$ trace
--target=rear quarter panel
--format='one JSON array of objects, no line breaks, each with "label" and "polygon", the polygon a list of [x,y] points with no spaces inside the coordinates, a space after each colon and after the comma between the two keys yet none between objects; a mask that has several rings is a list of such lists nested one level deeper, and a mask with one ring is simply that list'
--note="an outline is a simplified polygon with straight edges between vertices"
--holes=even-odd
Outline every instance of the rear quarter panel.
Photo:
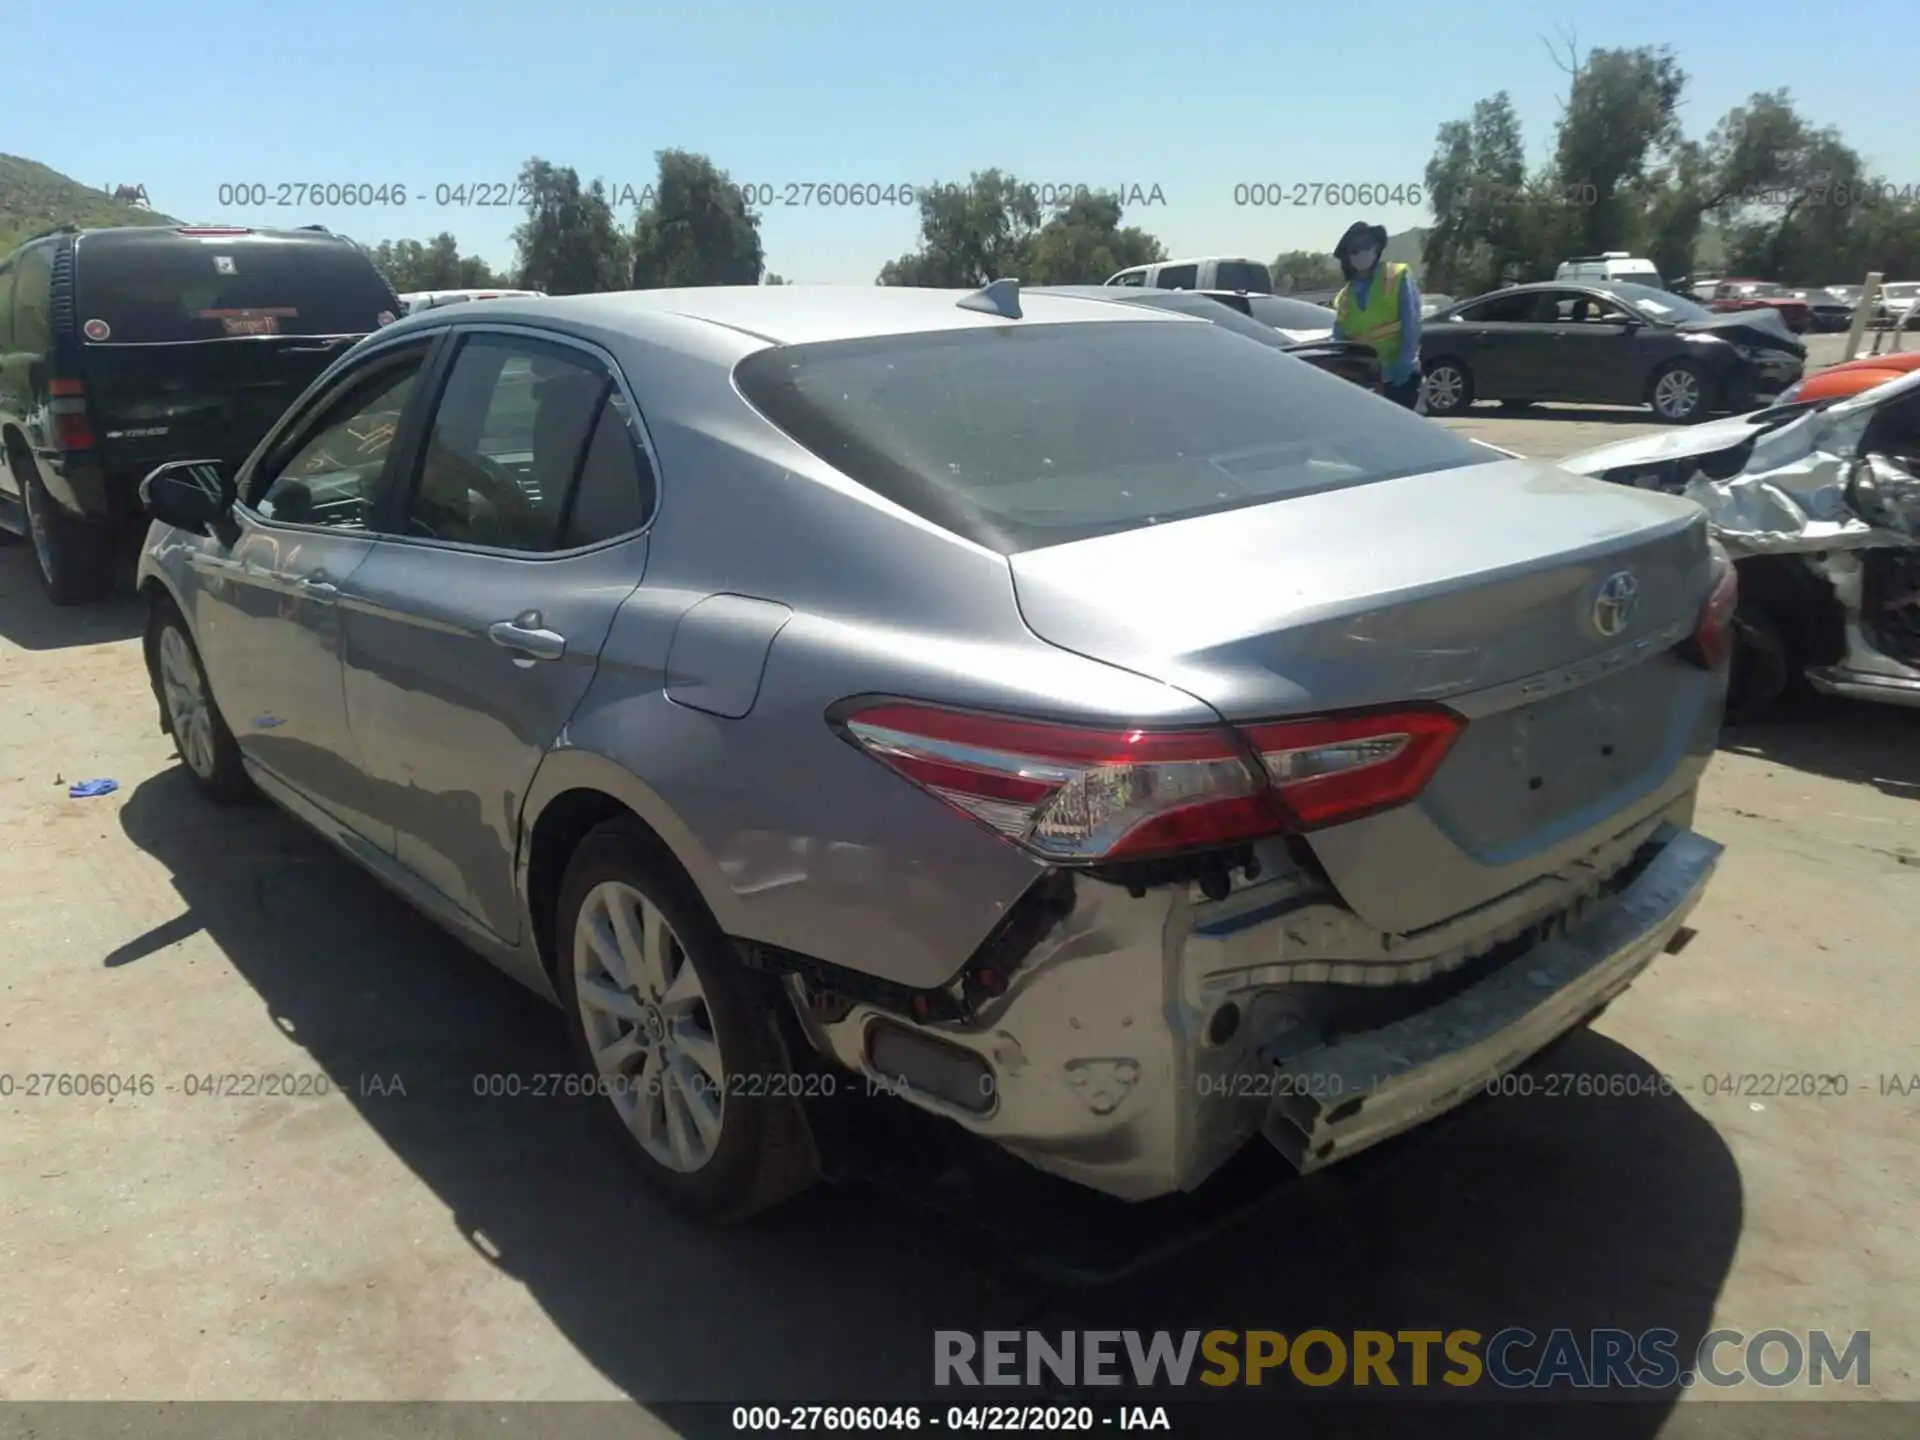
[{"label": "rear quarter panel", "polygon": [[[631,775],[635,807],[679,856],[725,930],[913,986],[946,981],[1043,869],[1038,861],[926,795],[838,736],[826,712],[853,695],[892,695],[1048,718],[1193,725],[1214,719],[1206,706],[1167,685],[1047,646],[1023,626],[1005,559],[920,522],[850,483],[774,429],[732,391],[727,344],[698,360],[609,336],[640,400],[660,461],[662,498],[645,581],[617,615],[595,681],[538,783],[541,797],[557,794],[564,776],[610,765]],[[676,704],[665,695],[668,655],[681,617],[717,593],[770,602],[793,612],[772,643],[752,709],[735,719]]]}]

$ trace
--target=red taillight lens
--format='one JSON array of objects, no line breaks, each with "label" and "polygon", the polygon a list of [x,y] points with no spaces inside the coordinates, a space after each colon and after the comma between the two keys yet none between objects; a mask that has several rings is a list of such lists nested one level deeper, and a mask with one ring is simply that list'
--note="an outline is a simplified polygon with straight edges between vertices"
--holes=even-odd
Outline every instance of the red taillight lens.
[{"label": "red taillight lens", "polygon": [[1419,709],[1368,715],[1279,722],[1249,728],[1247,732],[1266,769],[1277,794],[1296,829],[1307,830],[1355,819],[1411,801],[1427,785],[1465,725],[1452,711]]},{"label": "red taillight lens", "polygon": [[54,438],[57,448],[66,451],[86,450],[94,446],[82,383],[76,379],[53,379],[49,384],[49,409],[54,423]]},{"label": "red taillight lens", "polygon": [[1738,581],[1737,570],[1724,548],[1715,540],[1711,545],[1715,579],[1686,648],[1696,662],[1709,669],[1716,669],[1727,662],[1733,647],[1735,614],[1738,602]]},{"label": "red taillight lens", "polygon": [[1088,863],[1163,856],[1330,824],[1399,804],[1417,794],[1439,764],[1462,722],[1443,711],[1422,711],[1275,723],[1238,733],[1225,727],[1171,731],[1087,729],[964,712],[906,702],[883,702],[843,716],[838,725],[852,742],[937,798],[1024,848],[1059,863]]}]

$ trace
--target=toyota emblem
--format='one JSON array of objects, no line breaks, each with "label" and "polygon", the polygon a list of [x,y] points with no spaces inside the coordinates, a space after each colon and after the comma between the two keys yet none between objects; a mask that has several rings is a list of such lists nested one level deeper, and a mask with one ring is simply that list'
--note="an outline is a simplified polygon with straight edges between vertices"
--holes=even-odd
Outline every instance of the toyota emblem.
[{"label": "toyota emblem", "polygon": [[1637,581],[1631,571],[1623,570],[1609,575],[1601,583],[1596,592],[1591,609],[1591,617],[1594,628],[1602,637],[1613,638],[1627,629],[1637,607]]}]

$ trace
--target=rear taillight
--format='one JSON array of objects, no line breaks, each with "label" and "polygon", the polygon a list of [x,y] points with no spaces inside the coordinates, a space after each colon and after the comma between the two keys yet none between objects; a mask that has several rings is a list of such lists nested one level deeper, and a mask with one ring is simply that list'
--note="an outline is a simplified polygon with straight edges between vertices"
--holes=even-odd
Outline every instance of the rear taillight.
[{"label": "rear taillight", "polygon": [[1446,711],[1422,710],[1262,724],[1240,732],[1223,726],[1187,730],[1091,729],[888,700],[853,710],[835,722],[847,739],[941,801],[1031,852],[1062,864],[1113,862],[1208,849],[1289,831],[1317,828],[1397,805],[1415,796],[1433,773],[1463,723]]},{"label": "rear taillight", "polygon": [[1376,714],[1278,722],[1251,727],[1246,730],[1295,829],[1308,830],[1354,819],[1408,802],[1425,788],[1465,724],[1451,712],[1438,709],[1417,709]]},{"label": "rear taillight", "polygon": [[49,411],[53,419],[55,447],[65,452],[92,449],[95,442],[90,428],[83,383],[77,379],[53,379],[49,385]]},{"label": "rear taillight", "polygon": [[1727,662],[1733,646],[1735,614],[1738,602],[1738,571],[1725,549],[1716,541],[1710,541],[1714,577],[1709,595],[1701,610],[1694,631],[1681,648],[1688,658],[1707,669],[1716,669]]}]

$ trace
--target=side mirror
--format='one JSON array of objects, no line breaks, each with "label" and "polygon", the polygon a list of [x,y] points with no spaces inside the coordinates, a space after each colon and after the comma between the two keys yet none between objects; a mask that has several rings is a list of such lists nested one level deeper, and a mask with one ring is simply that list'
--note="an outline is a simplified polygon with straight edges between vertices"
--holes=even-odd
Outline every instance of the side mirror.
[{"label": "side mirror", "polygon": [[1844,490],[1846,505],[1860,519],[1873,527],[1920,540],[1920,479],[1889,457],[1881,454],[1870,454],[1852,465]]},{"label": "side mirror", "polygon": [[166,463],[149,473],[139,487],[140,498],[150,515],[161,523],[203,537],[221,532],[231,524],[231,510],[236,498],[235,486],[223,463],[216,460],[189,460]]}]

